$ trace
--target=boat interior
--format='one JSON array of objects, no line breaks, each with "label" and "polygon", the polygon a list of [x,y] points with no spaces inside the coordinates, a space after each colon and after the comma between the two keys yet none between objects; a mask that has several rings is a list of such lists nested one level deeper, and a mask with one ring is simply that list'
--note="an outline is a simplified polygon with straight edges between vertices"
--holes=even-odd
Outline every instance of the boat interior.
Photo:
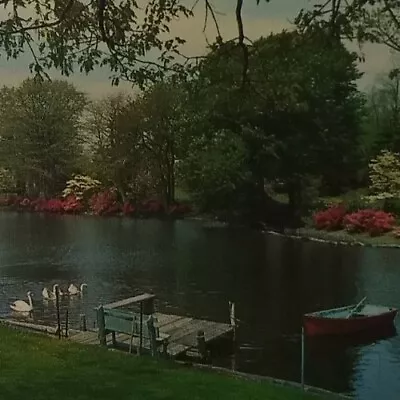
[{"label": "boat interior", "polygon": [[[357,318],[374,316],[383,314],[395,310],[389,307],[369,304],[361,305],[358,310],[352,314],[351,318]],[[354,309],[356,305],[349,306],[333,309],[327,310],[306,314],[310,316],[317,316],[327,318],[333,318],[337,319],[344,318],[344,319],[348,316],[350,311]]]}]

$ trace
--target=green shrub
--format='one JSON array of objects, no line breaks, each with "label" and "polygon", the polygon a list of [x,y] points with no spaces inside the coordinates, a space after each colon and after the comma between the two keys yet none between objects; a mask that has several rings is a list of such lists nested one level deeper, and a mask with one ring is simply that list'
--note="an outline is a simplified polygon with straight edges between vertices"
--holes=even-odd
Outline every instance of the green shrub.
[{"label": "green shrub", "polygon": [[383,204],[383,209],[386,213],[387,212],[397,215],[395,216],[400,216],[400,198],[393,198],[389,199],[386,199]]},{"label": "green shrub", "polygon": [[346,199],[345,199],[343,203],[347,211],[347,212],[351,213],[356,212],[359,210],[369,208],[375,208],[369,201],[359,194],[358,196],[353,197]]}]

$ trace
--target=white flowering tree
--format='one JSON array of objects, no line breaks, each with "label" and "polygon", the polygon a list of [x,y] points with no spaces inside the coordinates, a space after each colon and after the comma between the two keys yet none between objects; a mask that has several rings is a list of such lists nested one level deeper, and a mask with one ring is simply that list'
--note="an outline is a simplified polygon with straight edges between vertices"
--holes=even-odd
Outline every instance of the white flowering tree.
[{"label": "white flowering tree", "polygon": [[94,193],[100,190],[103,184],[98,180],[94,179],[89,176],[83,175],[74,175],[72,179],[67,181],[66,186],[62,194],[64,198],[74,195],[77,200],[86,200]]},{"label": "white flowering tree", "polygon": [[371,160],[369,164],[370,194],[367,199],[371,201],[393,199],[393,198],[400,199],[400,154],[392,152],[388,150],[382,150],[380,154],[375,158]]},{"label": "white flowering tree", "polygon": [[0,168],[0,192],[4,193],[14,189],[16,184],[13,176],[9,170],[2,168]]}]

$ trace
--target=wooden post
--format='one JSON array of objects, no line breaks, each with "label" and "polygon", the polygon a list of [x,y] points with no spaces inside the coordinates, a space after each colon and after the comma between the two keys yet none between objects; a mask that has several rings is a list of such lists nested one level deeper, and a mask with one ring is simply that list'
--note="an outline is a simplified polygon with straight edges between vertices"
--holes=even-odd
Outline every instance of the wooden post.
[{"label": "wooden post", "polygon": [[140,302],[140,331],[139,348],[139,354],[142,354],[143,338],[143,302]]},{"label": "wooden post", "polygon": [[301,384],[303,392],[304,390],[304,377],[305,359],[304,361],[305,355],[305,340],[304,327],[302,327],[301,336]]},{"label": "wooden post", "polygon": [[167,358],[168,356],[168,351],[169,339],[165,338],[167,339],[164,339],[162,344],[163,346],[162,352],[164,357]]},{"label": "wooden post", "polygon": [[135,320],[135,316],[133,313],[132,317],[131,334],[130,338],[129,353],[132,353],[133,343],[134,334],[135,330],[135,326],[136,322]]},{"label": "wooden post", "polygon": [[152,315],[154,312],[154,298],[150,298],[152,299],[148,299],[143,302],[143,313],[146,315]]},{"label": "wooden post", "polygon": [[198,351],[203,361],[207,358],[207,353],[206,344],[205,335],[204,331],[200,330],[197,333],[197,345]]},{"label": "wooden post", "polygon": [[85,314],[80,314],[80,330],[83,331],[87,331],[87,327],[86,316]]},{"label": "wooden post", "polygon": [[236,350],[231,356],[231,367],[232,371],[236,371]]},{"label": "wooden post", "polygon": [[155,358],[158,354],[157,344],[156,335],[153,317],[151,316],[150,316],[147,322],[148,332],[149,330],[150,343],[151,355]]},{"label": "wooden post", "polygon": [[61,324],[60,311],[59,292],[58,286],[55,287],[56,303],[57,321],[57,326],[58,336],[60,340],[61,338]]},{"label": "wooden post", "polygon": [[103,306],[99,306],[97,310],[97,318],[98,332],[100,343],[103,347],[107,345],[106,338],[105,321],[104,310]]},{"label": "wooden post", "polygon": [[236,329],[237,325],[236,322],[235,307],[235,303],[230,301],[229,302],[230,320],[230,324],[233,328],[233,340],[236,341]]},{"label": "wooden post", "polygon": [[66,312],[65,321],[65,337],[68,338],[68,333],[69,317],[69,312],[67,308]]}]

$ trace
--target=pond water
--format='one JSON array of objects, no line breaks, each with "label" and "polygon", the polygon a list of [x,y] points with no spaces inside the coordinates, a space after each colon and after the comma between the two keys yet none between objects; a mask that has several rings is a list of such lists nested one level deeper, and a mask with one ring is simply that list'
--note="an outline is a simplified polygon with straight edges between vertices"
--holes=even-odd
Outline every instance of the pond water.
[{"label": "pond water", "polygon": [[[93,325],[95,306],[151,290],[157,295],[159,311],[225,322],[229,321],[228,301],[235,301],[237,317],[242,321],[238,333],[238,348],[234,357],[223,353],[212,358],[214,364],[237,369],[241,371],[297,381],[300,377],[300,335],[302,313],[354,303],[366,295],[371,303],[400,307],[400,250],[353,247],[337,247],[325,244],[296,241],[245,229],[205,229],[200,221],[169,221],[63,216],[46,216],[34,214],[0,213],[0,315],[9,315],[9,303],[17,299],[24,299],[28,290],[34,291],[35,318],[42,320],[54,319],[54,307],[42,301],[41,288],[57,283],[65,290],[70,282],[88,284],[88,290],[83,299],[63,300],[63,307],[69,309],[72,324],[77,325],[80,312],[86,314]],[[400,337],[395,336],[360,345],[336,340],[306,340],[306,383],[343,393],[350,393],[363,400],[375,399],[390,400],[399,399],[400,387]]]}]

